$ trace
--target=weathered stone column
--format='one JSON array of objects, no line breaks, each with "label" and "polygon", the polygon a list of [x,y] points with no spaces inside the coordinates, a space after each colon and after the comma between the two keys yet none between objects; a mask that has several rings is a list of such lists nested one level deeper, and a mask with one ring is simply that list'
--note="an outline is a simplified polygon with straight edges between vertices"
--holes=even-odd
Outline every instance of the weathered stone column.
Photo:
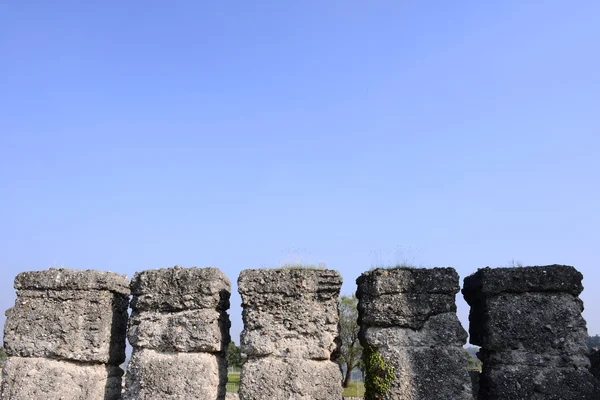
[{"label": "weathered stone column", "polygon": [[17,291],[15,306],[7,311],[4,332],[4,346],[9,357],[3,370],[1,400],[30,400],[34,399],[55,400],[116,400],[121,398],[121,385],[123,370],[118,367],[125,359],[125,342],[129,296],[129,281],[115,273],[94,271],[79,271],[63,269],[51,269],[46,271],[21,273],[16,277],[14,286]]},{"label": "weathered stone column", "polygon": [[[391,268],[387,269],[377,269],[363,273],[357,280],[357,289],[360,331],[359,337],[365,350],[367,398],[375,398],[401,400],[472,400],[471,381],[468,374],[466,354],[463,349],[467,336],[456,315],[455,295],[459,291],[458,276],[453,268],[418,269],[410,268]],[[385,377],[389,377],[389,385],[386,390]],[[376,383],[381,377],[384,382]]]},{"label": "weathered stone column", "polygon": [[228,314],[230,291],[230,282],[222,272],[215,268],[175,268],[151,270],[136,273],[131,281],[132,301],[132,313],[129,324],[128,338],[133,350],[126,378],[125,400],[159,400],[192,399],[211,400],[224,399],[227,379],[226,349],[230,341],[229,331],[230,323]]},{"label": "weathered stone column", "polygon": [[464,280],[463,295],[471,307],[470,316],[470,343],[481,346],[479,357],[483,363],[479,395],[480,400],[494,400],[507,399],[582,400],[600,399],[597,383],[588,370],[590,363],[587,357],[587,334],[586,323],[582,317],[583,303],[578,297],[582,290],[582,276],[574,267],[553,265],[541,267],[481,269]]},{"label": "weathered stone column", "polygon": [[342,376],[338,365],[331,361],[331,355],[338,347],[339,338],[338,325],[338,299],[342,282],[341,276],[337,271],[295,268],[243,270],[238,278],[238,289],[242,299],[244,329],[241,338],[241,351],[249,357],[242,369],[239,395],[241,400],[342,400]]}]

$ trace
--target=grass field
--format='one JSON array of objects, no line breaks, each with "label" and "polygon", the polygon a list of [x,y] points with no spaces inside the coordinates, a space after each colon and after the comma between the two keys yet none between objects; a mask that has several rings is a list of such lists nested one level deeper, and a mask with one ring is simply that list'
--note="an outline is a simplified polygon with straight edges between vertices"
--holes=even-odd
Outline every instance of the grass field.
[{"label": "grass field", "polygon": [[[351,382],[348,388],[344,389],[343,396],[346,397],[363,397],[364,393],[364,384],[361,382]],[[240,379],[240,373],[233,373],[228,375],[227,392],[236,393],[238,392]]]}]

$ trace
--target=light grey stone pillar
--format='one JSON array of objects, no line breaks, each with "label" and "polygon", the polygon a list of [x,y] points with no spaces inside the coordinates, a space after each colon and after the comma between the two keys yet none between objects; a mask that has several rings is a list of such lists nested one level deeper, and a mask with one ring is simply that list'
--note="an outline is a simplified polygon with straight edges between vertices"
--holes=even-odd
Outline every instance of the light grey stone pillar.
[{"label": "light grey stone pillar", "polygon": [[338,365],[330,360],[338,345],[338,300],[342,282],[341,276],[337,271],[299,268],[274,269],[244,270],[239,277],[237,286],[242,298],[244,328],[241,339],[241,351],[249,357],[242,370],[239,396],[241,400],[342,400],[342,376]]},{"label": "light grey stone pillar", "polygon": [[125,400],[167,400],[192,399],[213,400],[224,399],[227,379],[226,349],[230,341],[229,331],[230,323],[228,314],[230,291],[230,280],[216,268],[175,268],[151,270],[136,273],[131,282],[132,300],[132,313],[129,324],[128,338],[134,349],[126,378]]},{"label": "light grey stone pillar", "polygon": [[92,271],[78,271],[63,269],[51,269],[46,271],[21,273],[16,277],[14,286],[17,291],[16,305],[6,312],[7,317],[4,329],[4,346],[9,357],[3,371],[1,400],[29,400],[33,399],[56,400],[88,400],[93,399],[112,400],[121,399],[121,384],[123,372],[118,365],[125,360],[125,341],[129,295],[129,281],[115,273]]}]

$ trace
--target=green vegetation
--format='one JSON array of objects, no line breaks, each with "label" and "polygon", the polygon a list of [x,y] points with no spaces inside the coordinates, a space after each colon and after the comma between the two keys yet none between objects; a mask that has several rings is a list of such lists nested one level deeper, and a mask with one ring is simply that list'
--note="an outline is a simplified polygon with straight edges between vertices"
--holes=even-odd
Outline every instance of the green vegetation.
[{"label": "green vegetation", "polygon": [[[361,382],[350,382],[349,386],[343,389],[343,397],[363,397],[365,392],[365,385]],[[238,393],[239,389],[240,377],[239,373],[228,373],[227,392],[232,393]]]},{"label": "green vegetation", "polygon": [[364,397],[365,391],[365,387],[364,383],[360,382],[350,382],[348,386],[349,387],[344,388],[343,392],[343,396],[344,398],[351,397]]},{"label": "green vegetation", "polygon": [[395,370],[391,362],[385,360],[381,354],[371,347],[367,347],[365,350],[366,377],[365,382],[366,393],[365,398],[367,400],[379,400],[389,393],[395,374]]},{"label": "green vegetation", "polygon": [[482,368],[482,364],[480,360],[476,358],[472,357],[472,355],[465,349],[466,356],[467,360],[467,367],[469,371],[477,371],[481,372]]},{"label": "green vegetation", "polygon": [[7,356],[4,350],[4,347],[2,346],[0,346],[0,366],[2,366],[5,362],[7,360]]},{"label": "green vegetation", "polygon": [[295,264],[284,264],[277,268],[275,269],[314,269],[312,270],[321,269],[325,269],[325,264],[323,263],[319,263],[318,265],[310,264],[304,264],[299,263]]},{"label": "green vegetation", "polygon": [[242,354],[240,349],[233,341],[229,343],[226,354],[227,361],[229,367],[241,367],[244,362],[245,362],[246,358]]},{"label": "green vegetation", "polygon": [[226,392],[231,393],[238,393],[239,389],[240,377],[240,373],[229,373],[228,376],[228,380],[226,386]]},{"label": "green vegetation", "polygon": [[346,366],[346,373],[343,382],[343,388],[349,388],[351,373],[355,367],[362,367],[361,363],[362,347],[359,342],[358,337],[359,327],[357,322],[358,318],[358,314],[357,307],[358,301],[355,295],[350,296],[342,296],[338,305],[339,313],[340,337],[342,344],[340,351],[335,361],[341,366]]},{"label": "green vegetation", "polygon": [[592,350],[593,349],[600,349],[600,335],[596,335],[592,336],[589,336],[588,339],[588,349]]}]

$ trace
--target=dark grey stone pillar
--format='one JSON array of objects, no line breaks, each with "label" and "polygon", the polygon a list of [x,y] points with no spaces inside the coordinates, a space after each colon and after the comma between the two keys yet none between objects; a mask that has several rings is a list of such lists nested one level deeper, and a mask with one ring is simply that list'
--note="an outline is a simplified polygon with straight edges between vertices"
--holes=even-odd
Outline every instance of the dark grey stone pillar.
[{"label": "dark grey stone pillar", "polygon": [[582,316],[583,304],[578,297],[582,290],[582,275],[572,267],[554,265],[541,267],[481,269],[465,279],[463,295],[471,307],[470,318],[470,343],[481,346],[479,357],[483,363],[480,385],[479,400],[494,400],[507,399],[584,400],[600,399],[597,382],[589,372],[590,361],[587,356],[587,334],[586,323]]}]

